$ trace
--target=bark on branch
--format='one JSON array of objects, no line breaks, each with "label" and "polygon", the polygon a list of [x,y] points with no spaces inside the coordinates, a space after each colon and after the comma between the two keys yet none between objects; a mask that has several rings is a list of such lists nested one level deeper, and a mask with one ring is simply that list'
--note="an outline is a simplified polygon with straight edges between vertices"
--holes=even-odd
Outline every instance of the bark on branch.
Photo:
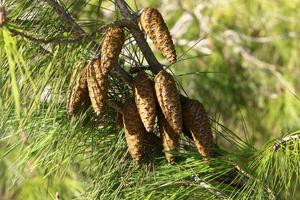
[{"label": "bark on branch", "polygon": [[281,147],[284,147],[285,146],[287,142],[294,140],[300,140],[300,133],[297,134],[291,135],[290,135],[282,138],[277,141],[276,142],[273,146],[273,150],[274,152],[279,151],[277,150]]},{"label": "bark on branch", "polygon": [[73,38],[62,37],[44,38],[39,38],[34,36],[29,33],[10,28],[8,28],[10,32],[14,34],[14,35],[18,35],[31,41],[40,43],[49,44],[49,43],[54,44],[72,43],[76,43],[86,41],[93,41],[93,40],[96,36],[97,33],[103,33],[110,27],[128,27],[130,22],[128,20],[124,19],[122,20],[120,20],[114,21],[108,24],[104,25],[99,28],[94,32],[92,34],[88,34],[86,33]]},{"label": "bark on branch", "polygon": [[[72,32],[80,37],[85,37],[88,35],[81,27],[71,16],[56,0],[43,0],[46,2],[51,6],[54,10],[70,27]],[[100,45],[98,45],[95,41],[91,40],[90,41],[94,50],[97,51],[100,49]]]},{"label": "bark on branch", "polygon": [[117,66],[113,68],[111,72],[112,73],[114,74],[125,83],[129,85],[131,85],[133,80],[132,76],[121,67],[119,66]]},{"label": "bark on branch", "polygon": [[144,36],[144,33],[140,30],[136,17],[131,12],[127,4],[124,0],[116,0],[116,3],[120,10],[124,18],[130,20],[132,24],[132,26],[127,27],[133,36],[136,42],[148,63],[151,67],[151,71],[155,74],[159,72],[162,68],[162,66],[158,61],[154,55],[146,40]]},{"label": "bark on branch", "polygon": [[58,38],[60,37],[52,38],[37,38],[27,33],[10,28],[9,27],[9,31],[14,35],[18,35],[31,41],[40,43],[49,44],[49,43],[54,44],[72,43],[80,42],[84,39],[79,37],[75,38]]},{"label": "bark on branch", "polygon": [[48,3],[61,18],[69,25],[72,31],[78,35],[86,35],[86,33],[80,26],[71,16],[56,0],[43,0]]}]

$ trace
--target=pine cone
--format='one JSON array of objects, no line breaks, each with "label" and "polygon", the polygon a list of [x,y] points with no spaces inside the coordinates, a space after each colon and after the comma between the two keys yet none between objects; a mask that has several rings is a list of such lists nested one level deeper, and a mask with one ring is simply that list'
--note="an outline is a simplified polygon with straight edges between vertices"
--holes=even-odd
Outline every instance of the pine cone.
[{"label": "pine cone", "polygon": [[147,131],[148,132],[152,132],[154,127],[155,122],[156,110],[156,99],[152,82],[147,76],[145,72],[141,71],[137,76],[134,81],[133,84],[133,89],[135,100],[136,105],[140,116],[143,123]]},{"label": "pine cone", "polygon": [[124,30],[121,28],[109,28],[106,33],[103,42],[101,46],[101,63],[102,73],[106,76],[112,68],[116,66],[118,62],[118,58],[120,53],[122,49],[123,44],[125,41],[125,37]]},{"label": "pine cone", "polygon": [[168,61],[172,63],[176,62],[176,53],[172,38],[168,29],[163,19],[163,18],[157,9],[151,8],[144,8],[142,12],[140,19],[140,23],[143,29],[153,42],[156,47],[157,48],[158,48],[167,59]]},{"label": "pine cone", "polygon": [[131,102],[126,102],[124,107],[123,110],[123,120],[125,135],[130,155],[131,155],[132,159],[139,163],[140,163],[142,159],[143,147],[144,137],[146,133],[146,131],[141,120],[139,115],[135,104],[134,101],[129,101]]},{"label": "pine cone", "polygon": [[201,103],[195,100],[187,99],[185,99],[182,106],[183,110],[183,120],[184,126],[191,134],[197,148],[200,154],[204,157],[209,157],[214,155],[215,153],[215,145],[213,140],[213,136],[209,119],[206,111]]},{"label": "pine cone", "polygon": [[158,121],[161,138],[163,144],[165,155],[166,158],[169,163],[175,163],[175,159],[172,153],[172,151],[176,150],[179,146],[179,138],[180,136],[174,132],[167,121],[164,116],[161,112],[159,112],[158,117]]},{"label": "pine cone", "polygon": [[107,97],[107,92],[108,88],[107,77],[102,74],[101,71],[100,64],[100,60],[98,59],[90,62],[87,73],[87,80],[89,95],[91,100],[92,106],[96,114],[98,115],[102,114],[105,110],[106,103]]},{"label": "pine cone", "polygon": [[155,86],[155,90],[158,102],[163,113],[168,122],[173,129],[179,135],[182,131],[182,110],[179,95],[177,90],[175,80],[170,74],[163,70],[161,70],[156,76],[154,80]]},{"label": "pine cone", "polygon": [[84,108],[88,107],[91,103],[89,97],[87,83],[87,67],[85,67],[85,68],[81,70],[73,84],[72,89],[68,96],[67,103],[67,113],[71,115],[73,115],[77,113],[83,108]]}]

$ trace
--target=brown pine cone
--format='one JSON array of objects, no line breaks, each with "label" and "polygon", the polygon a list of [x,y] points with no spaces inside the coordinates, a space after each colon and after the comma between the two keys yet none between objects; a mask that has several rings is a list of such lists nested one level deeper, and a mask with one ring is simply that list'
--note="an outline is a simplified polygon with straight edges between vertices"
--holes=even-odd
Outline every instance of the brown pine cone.
[{"label": "brown pine cone", "polygon": [[93,109],[97,115],[103,114],[105,111],[107,97],[108,85],[107,81],[107,77],[102,74],[101,72],[100,63],[100,59],[95,59],[90,62],[90,63],[88,67],[87,76],[87,82],[89,94]]},{"label": "brown pine cone", "polygon": [[127,143],[129,152],[133,160],[139,163],[142,161],[143,145],[145,134],[147,134],[139,115],[135,104],[134,101],[130,101],[125,103],[125,105],[123,109],[123,118],[124,130]]},{"label": "brown pine cone", "polygon": [[156,114],[156,99],[152,82],[147,76],[146,72],[140,71],[142,72],[139,72],[133,83],[133,91],[137,108],[142,121],[147,131],[148,132],[152,132],[154,127]]},{"label": "brown pine cone", "polygon": [[163,113],[168,122],[173,129],[179,135],[182,131],[182,110],[179,95],[177,90],[175,81],[172,75],[171,75],[164,70],[161,70],[155,77],[154,81],[155,85],[155,90],[158,102]]},{"label": "brown pine cone", "polygon": [[101,63],[102,73],[106,76],[112,68],[116,66],[118,62],[118,58],[120,53],[122,49],[122,47],[125,41],[125,36],[123,28],[113,27],[108,29],[103,40],[103,42],[101,46]]},{"label": "brown pine cone", "polygon": [[211,129],[211,125],[206,111],[201,103],[195,100],[188,99],[184,99],[182,104],[183,112],[183,120],[184,126],[191,134],[197,148],[200,154],[204,157],[210,157],[214,155],[215,153],[215,146],[213,138],[213,134]]},{"label": "brown pine cone", "polygon": [[175,163],[175,159],[172,153],[172,151],[176,150],[179,146],[179,140],[180,136],[174,132],[167,121],[164,116],[161,112],[159,112],[158,117],[158,121],[161,138],[163,144],[165,156],[168,162],[171,163]]},{"label": "brown pine cone", "polygon": [[142,13],[140,19],[140,23],[143,29],[153,42],[156,48],[160,50],[170,63],[172,63],[176,62],[176,53],[172,38],[168,29],[163,19],[163,18],[157,9],[153,8],[146,8],[141,11],[143,12]]},{"label": "brown pine cone", "polygon": [[85,67],[85,68],[81,70],[73,84],[72,89],[68,96],[67,103],[67,112],[69,115],[73,115],[77,113],[83,108],[87,108],[91,103],[89,97],[87,83],[87,67]]}]

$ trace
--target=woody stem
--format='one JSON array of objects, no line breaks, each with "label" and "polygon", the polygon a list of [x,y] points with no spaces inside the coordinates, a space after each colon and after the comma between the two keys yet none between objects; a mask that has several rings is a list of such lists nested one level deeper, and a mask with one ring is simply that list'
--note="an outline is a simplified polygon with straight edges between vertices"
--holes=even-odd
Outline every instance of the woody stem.
[{"label": "woody stem", "polygon": [[155,74],[156,74],[161,70],[163,69],[161,64],[158,61],[154,55],[146,40],[144,36],[144,34],[140,29],[136,18],[131,12],[128,5],[127,4],[124,0],[116,0],[116,3],[120,10],[123,17],[131,21],[132,25],[127,27],[131,33],[144,56],[148,63],[151,67],[151,71]]}]

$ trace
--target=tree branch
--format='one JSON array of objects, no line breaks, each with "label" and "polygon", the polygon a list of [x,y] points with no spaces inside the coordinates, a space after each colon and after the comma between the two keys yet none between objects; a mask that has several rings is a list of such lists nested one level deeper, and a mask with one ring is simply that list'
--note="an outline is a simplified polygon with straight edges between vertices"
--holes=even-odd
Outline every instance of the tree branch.
[{"label": "tree branch", "polygon": [[107,100],[107,102],[108,106],[112,108],[116,111],[123,114],[123,110],[121,105],[119,105],[119,103],[113,100]]},{"label": "tree branch", "polygon": [[122,15],[127,19],[131,21],[132,25],[133,26],[127,27],[132,34],[140,49],[148,63],[151,67],[151,71],[155,74],[159,72],[162,68],[162,66],[158,61],[154,55],[146,40],[144,36],[144,34],[139,28],[136,17],[132,15],[130,10],[127,4],[124,0],[116,0],[116,3],[120,10]]},{"label": "tree branch", "polygon": [[113,68],[111,72],[112,73],[114,74],[120,79],[124,82],[128,84],[128,85],[132,85],[131,84],[133,80],[133,79],[129,73],[125,71],[122,67],[118,66],[117,66]]},{"label": "tree branch", "polygon": [[74,43],[79,42],[83,40],[83,38],[50,38],[49,39],[45,38],[37,38],[33,36],[28,34],[29,33],[22,32],[14,29],[8,28],[10,32],[14,34],[14,35],[18,35],[27,39],[35,42],[48,44],[49,43],[55,44],[68,43]]},{"label": "tree branch", "polygon": [[62,6],[55,0],[43,0],[48,3],[61,18],[71,27],[72,31],[78,35],[86,35],[86,33],[80,26]]},{"label": "tree branch", "polygon": [[[71,27],[71,30],[73,33],[82,37],[86,37],[88,35],[81,27],[71,16],[61,5],[60,6],[56,0],[43,0],[48,3],[61,18]],[[95,42],[91,39],[90,40],[91,44],[92,43],[94,52],[95,51],[99,51],[100,47],[100,45]]]},{"label": "tree branch", "polygon": [[277,141],[276,142],[273,146],[273,150],[274,152],[278,151],[278,149],[282,146],[284,146],[287,142],[292,140],[296,140],[300,139],[300,133],[298,133],[296,134],[287,136],[282,138]]},{"label": "tree branch", "polygon": [[139,72],[142,71],[151,70],[151,67],[149,66],[141,66],[139,67],[132,67],[129,72],[131,73],[129,74],[134,74]]},{"label": "tree branch", "polygon": [[48,44],[49,43],[55,44],[68,43],[72,43],[81,42],[85,40],[87,40],[92,41],[92,40],[96,35],[98,33],[102,33],[106,31],[109,27],[119,27],[130,26],[129,23],[130,23],[128,20],[124,19],[122,20],[120,20],[114,21],[108,24],[104,25],[91,34],[90,35],[86,34],[73,38],[60,37],[48,38],[38,38],[25,32],[10,28],[7,29],[11,30],[9,31],[15,35],[19,35],[27,39],[35,42]]},{"label": "tree branch", "polygon": [[179,186],[191,187],[192,186],[197,187],[201,186],[200,187],[207,191],[214,196],[221,200],[228,200],[228,199],[225,195],[220,192],[210,184],[206,182],[201,180],[198,176],[199,175],[194,175],[193,177],[196,182],[197,183],[185,181],[179,181],[174,183]]},{"label": "tree branch", "polygon": [[120,19],[122,20],[117,20],[110,23],[101,27],[95,31],[92,35],[96,33],[103,33],[110,27],[132,27],[132,24],[130,20],[126,19]]}]

